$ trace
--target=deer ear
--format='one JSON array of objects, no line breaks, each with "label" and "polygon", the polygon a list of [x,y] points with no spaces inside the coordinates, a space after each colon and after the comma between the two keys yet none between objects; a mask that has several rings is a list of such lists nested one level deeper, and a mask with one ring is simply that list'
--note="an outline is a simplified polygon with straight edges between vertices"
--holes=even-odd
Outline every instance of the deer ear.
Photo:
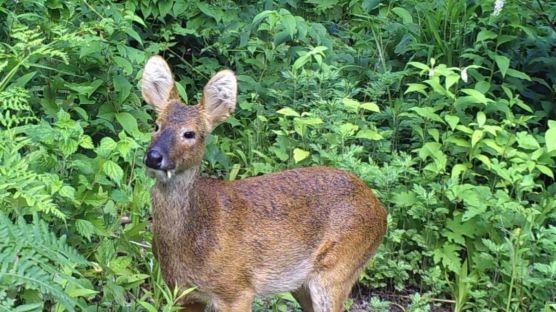
[{"label": "deer ear", "polygon": [[219,123],[227,119],[235,109],[237,94],[237,81],[233,72],[229,70],[224,70],[219,72],[211,78],[204,88],[203,97],[201,105],[206,114],[209,127],[210,130],[214,129]]},{"label": "deer ear", "polygon": [[164,109],[170,100],[179,99],[175,85],[172,73],[166,61],[162,57],[157,55],[158,56],[152,56],[147,62],[144,69],[141,81],[141,90],[144,100],[155,107],[155,110],[159,113]]}]

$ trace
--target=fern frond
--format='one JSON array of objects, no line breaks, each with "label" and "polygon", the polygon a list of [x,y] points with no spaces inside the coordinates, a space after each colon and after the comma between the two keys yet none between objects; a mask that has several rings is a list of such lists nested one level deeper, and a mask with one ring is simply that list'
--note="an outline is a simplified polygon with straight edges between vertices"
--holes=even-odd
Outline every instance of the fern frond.
[{"label": "fern frond", "polygon": [[[41,220],[28,225],[22,218],[13,224],[6,215],[0,212],[0,235],[4,238],[0,243],[0,288],[9,290],[34,289],[40,292],[48,299],[61,304],[69,311],[74,311],[77,301],[65,292],[63,287],[70,282],[73,286],[80,287],[74,280],[72,276],[63,272],[78,272],[74,269],[79,266],[83,266],[88,263],[77,251],[66,244],[65,236],[59,238],[49,230],[47,224]],[[13,304],[5,294],[0,293],[0,310]]]}]

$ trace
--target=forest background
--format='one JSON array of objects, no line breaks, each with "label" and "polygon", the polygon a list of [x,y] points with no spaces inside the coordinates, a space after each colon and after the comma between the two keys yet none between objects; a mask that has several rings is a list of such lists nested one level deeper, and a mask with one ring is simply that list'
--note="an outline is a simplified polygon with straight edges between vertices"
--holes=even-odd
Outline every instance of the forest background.
[{"label": "forest background", "polygon": [[[175,70],[178,90],[184,102],[196,103],[208,78],[222,67],[235,70],[240,84],[237,113],[208,139],[203,174],[233,180],[301,166],[328,165],[352,170],[374,189],[389,211],[389,233],[361,278],[346,309],[376,311],[556,311],[556,102],[556,3],[552,1],[363,0],[191,1],[180,0],[80,1],[42,0],[0,1],[0,311],[175,311],[177,300],[188,292],[165,287],[150,247],[150,188],[154,181],[146,176],[142,159],[153,128],[153,110],[141,100],[137,84],[147,57],[161,53]],[[289,294],[256,301],[255,311],[282,311],[299,309]]]}]

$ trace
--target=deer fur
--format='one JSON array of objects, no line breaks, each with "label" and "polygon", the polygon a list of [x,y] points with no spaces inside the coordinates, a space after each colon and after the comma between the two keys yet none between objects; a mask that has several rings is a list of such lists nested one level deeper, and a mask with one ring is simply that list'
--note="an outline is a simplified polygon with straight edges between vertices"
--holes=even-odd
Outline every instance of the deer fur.
[{"label": "deer fur", "polygon": [[226,181],[199,176],[206,138],[212,130],[235,110],[237,83],[233,72],[226,70],[217,73],[204,88],[203,97],[198,105],[185,105],[181,103],[175,89],[172,73],[163,58],[154,55],[146,64],[141,83],[142,96],[158,112],[157,127],[146,155],[147,171],[158,180],[152,190],[153,214],[154,252],[160,263],[165,280],[171,286],[187,287],[196,286],[198,290],[184,301],[184,311],[203,311],[242,312],[251,311],[253,297],[291,291],[305,311],[324,312],[336,312],[340,311],[361,271],[376,251],[387,229],[387,212],[371,190],[357,176],[342,170],[323,167],[300,168],[236,181]]}]

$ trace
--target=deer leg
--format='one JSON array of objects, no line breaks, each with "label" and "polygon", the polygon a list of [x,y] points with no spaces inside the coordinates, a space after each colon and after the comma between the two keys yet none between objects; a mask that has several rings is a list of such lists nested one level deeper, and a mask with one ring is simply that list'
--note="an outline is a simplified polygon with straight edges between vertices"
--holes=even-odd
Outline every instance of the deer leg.
[{"label": "deer leg", "polygon": [[313,308],[312,301],[309,289],[303,286],[298,289],[292,292],[292,294],[297,301],[301,306],[303,311],[306,312],[314,312]]},{"label": "deer leg", "polygon": [[312,301],[312,312],[339,312],[343,311],[343,304],[346,300],[357,277],[357,275],[347,278],[340,278],[332,274],[324,274],[326,275],[316,277],[308,281],[308,287]]},{"label": "deer leg", "polygon": [[254,293],[241,292],[237,294],[240,296],[231,300],[217,300],[213,301],[213,308],[215,312],[252,312],[252,304],[254,297]]},{"label": "deer leg", "polygon": [[190,301],[192,302],[187,302],[182,305],[180,311],[183,312],[204,312],[207,304],[199,301]]}]

